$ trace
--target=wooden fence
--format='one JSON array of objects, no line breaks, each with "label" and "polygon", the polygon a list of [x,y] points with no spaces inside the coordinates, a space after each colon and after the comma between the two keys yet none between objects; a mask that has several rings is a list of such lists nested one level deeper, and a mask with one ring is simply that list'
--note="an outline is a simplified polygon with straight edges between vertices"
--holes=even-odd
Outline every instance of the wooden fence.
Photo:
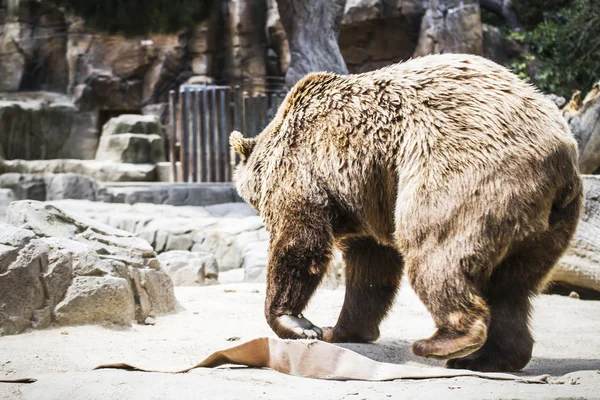
[{"label": "wooden fence", "polygon": [[233,170],[238,160],[235,154],[231,154],[228,143],[229,135],[233,130],[239,130],[247,137],[253,137],[262,131],[274,116],[285,95],[283,90],[272,91],[265,94],[252,94],[237,86],[181,85],[179,92],[173,91],[169,92],[169,123],[167,129],[171,167],[171,182],[230,182]]}]

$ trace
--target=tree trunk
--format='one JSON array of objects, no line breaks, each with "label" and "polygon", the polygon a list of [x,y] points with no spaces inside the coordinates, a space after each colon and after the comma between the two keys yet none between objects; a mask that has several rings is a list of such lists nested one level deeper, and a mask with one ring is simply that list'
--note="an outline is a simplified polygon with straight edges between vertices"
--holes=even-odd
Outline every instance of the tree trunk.
[{"label": "tree trunk", "polygon": [[434,53],[466,53],[483,55],[483,40],[480,11],[479,0],[429,0],[429,6],[422,20],[420,36],[414,56],[421,56]]},{"label": "tree trunk", "polygon": [[286,84],[291,87],[308,73],[322,71],[344,74],[348,72],[337,42],[346,0],[277,0],[281,20],[289,42],[291,60],[286,75]]}]

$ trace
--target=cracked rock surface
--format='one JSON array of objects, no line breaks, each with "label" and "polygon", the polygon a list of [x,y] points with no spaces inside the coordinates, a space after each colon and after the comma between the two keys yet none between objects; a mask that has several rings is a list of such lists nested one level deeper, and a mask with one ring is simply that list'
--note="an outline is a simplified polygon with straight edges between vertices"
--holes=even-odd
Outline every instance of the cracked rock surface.
[{"label": "cracked rock surface", "polygon": [[0,224],[0,335],[15,334],[30,328],[45,328],[52,324],[67,325],[93,323],[127,325],[136,320],[141,323],[147,317],[172,311],[176,304],[172,281],[162,269],[153,248],[144,240],[129,233],[81,216],[77,216],[57,207],[36,201],[27,200],[14,202],[7,209],[7,224]]}]

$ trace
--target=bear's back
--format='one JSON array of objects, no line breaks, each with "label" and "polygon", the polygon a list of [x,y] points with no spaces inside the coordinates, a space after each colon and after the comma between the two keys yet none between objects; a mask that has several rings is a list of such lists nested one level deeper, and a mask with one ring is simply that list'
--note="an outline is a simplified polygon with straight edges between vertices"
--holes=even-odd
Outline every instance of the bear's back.
[{"label": "bear's back", "polygon": [[517,159],[524,163],[539,161],[558,148],[575,149],[575,142],[566,123],[554,105],[532,86],[524,82],[502,66],[478,56],[447,54],[422,57],[366,73],[342,76],[324,73],[311,74],[293,88],[280,115],[281,121],[287,120],[286,128],[277,134],[314,151],[317,160],[332,158],[334,163],[353,165],[357,159],[363,165],[380,162],[387,165],[396,164],[397,168],[424,169],[440,174]]}]

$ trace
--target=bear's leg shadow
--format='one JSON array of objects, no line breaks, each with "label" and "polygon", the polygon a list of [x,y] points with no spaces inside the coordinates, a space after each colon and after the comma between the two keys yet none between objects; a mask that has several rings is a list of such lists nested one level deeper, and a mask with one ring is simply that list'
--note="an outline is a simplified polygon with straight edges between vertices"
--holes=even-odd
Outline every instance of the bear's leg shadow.
[{"label": "bear's leg shadow", "polygon": [[529,328],[531,307],[530,298],[538,292],[545,278],[567,247],[573,227],[567,230],[562,229],[542,235],[536,241],[519,245],[519,252],[503,260],[493,271],[485,294],[491,309],[491,317],[487,340],[481,349],[465,357],[449,360],[446,367],[492,372],[513,372],[523,369],[531,359],[534,341]]},{"label": "bear's leg shadow", "polygon": [[437,359],[447,359],[465,356],[476,351],[484,345],[487,335],[490,313],[487,303],[482,297],[480,285],[472,274],[482,275],[482,269],[486,268],[484,259],[472,254],[458,256],[456,248],[450,249],[440,248],[423,252],[424,256],[419,257],[412,254],[406,257],[409,279],[413,288],[433,317],[437,330],[430,338],[413,342],[412,350],[418,356]]},{"label": "bear's leg shadow", "polygon": [[265,313],[268,324],[279,337],[288,339],[317,338],[322,338],[322,330],[301,315],[323,276],[332,257],[333,238],[328,217],[317,220],[317,213],[311,214],[307,212],[300,217],[302,224],[289,223],[280,233],[271,232],[271,240],[269,252],[269,261],[267,269],[267,287],[265,307]]},{"label": "bear's leg shadow", "polygon": [[377,241],[369,237],[362,237],[344,240],[340,246],[344,254],[345,268],[346,290],[344,302],[337,324],[332,328],[323,328],[323,340],[330,342],[373,342],[379,337],[379,325],[391,307],[398,289],[402,275],[403,261],[401,255],[395,248],[377,243]]}]

